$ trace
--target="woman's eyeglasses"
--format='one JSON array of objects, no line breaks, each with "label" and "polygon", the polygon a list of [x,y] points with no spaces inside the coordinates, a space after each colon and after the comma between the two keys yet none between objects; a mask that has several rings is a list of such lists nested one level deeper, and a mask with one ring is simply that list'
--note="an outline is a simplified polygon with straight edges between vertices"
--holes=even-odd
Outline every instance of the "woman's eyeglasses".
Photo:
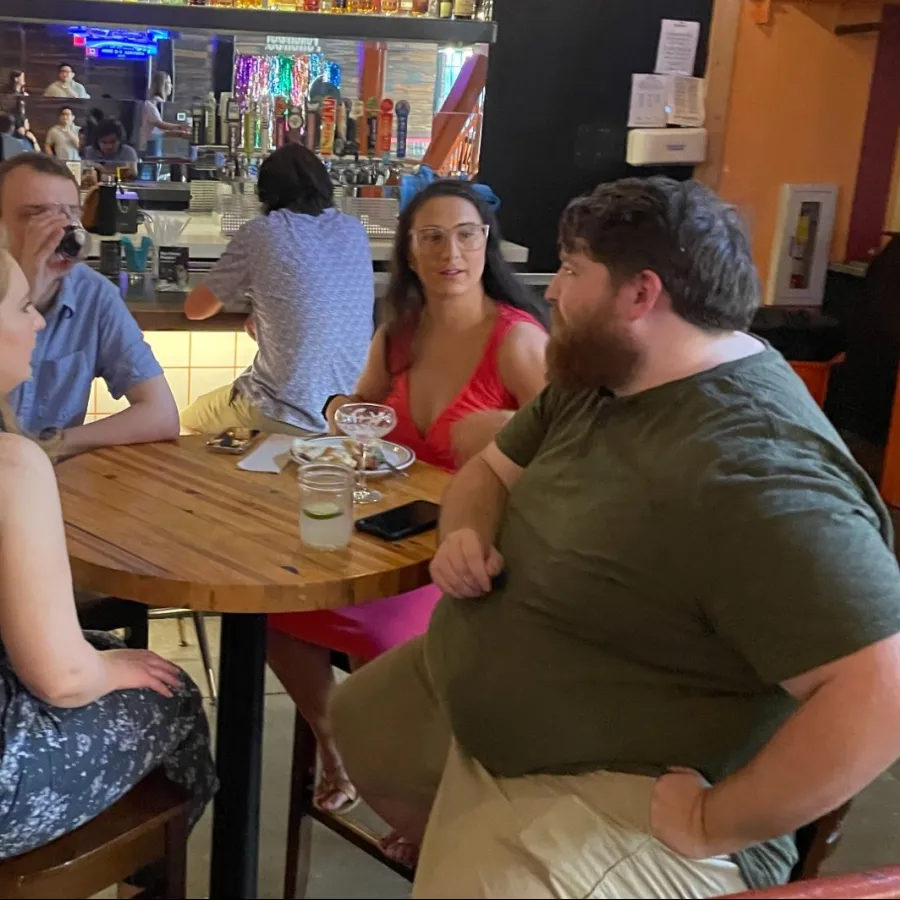
[{"label": "woman's eyeglasses", "polygon": [[426,253],[436,253],[444,249],[447,241],[452,239],[462,252],[473,252],[481,250],[485,247],[490,230],[490,226],[486,224],[475,224],[465,223],[448,230],[436,227],[427,227],[415,230],[410,233],[418,249]]}]

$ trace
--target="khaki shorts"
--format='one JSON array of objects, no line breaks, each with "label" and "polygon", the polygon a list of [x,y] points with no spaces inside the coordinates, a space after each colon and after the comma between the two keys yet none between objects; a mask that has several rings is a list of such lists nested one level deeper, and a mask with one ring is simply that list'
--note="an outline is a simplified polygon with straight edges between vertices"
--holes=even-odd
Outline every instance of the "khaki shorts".
[{"label": "khaki shorts", "polygon": [[201,434],[214,435],[231,428],[244,428],[272,434],[294,434],[301,436],[309,434],[309,432],[294,426],[269,418],[256,409],[248,398],[235,391],[233,385],[226,385],[201,396],[182,412],[180,418],[182,428]]},{"label": "khaki shorts", "polygon": [[707,898],[748,890],[736,865],[725,857],[694,862],[676,855],[649,834],[649,808],[654,782],[651,778],[604,772],[572,776],[493,777],[452,740],[449,725],[434,696],[419,638],[380,657],[351,676],[337,691],[332,706],[332,723],[341,753],[363,796],[395,797],[405,804],[420,806],[428,821],[412,897],[418,898]]}]

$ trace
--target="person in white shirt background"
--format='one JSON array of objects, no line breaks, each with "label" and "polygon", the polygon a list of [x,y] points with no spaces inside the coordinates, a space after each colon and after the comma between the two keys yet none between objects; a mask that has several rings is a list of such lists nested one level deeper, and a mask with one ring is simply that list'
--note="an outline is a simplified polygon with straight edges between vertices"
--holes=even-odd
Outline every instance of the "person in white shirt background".
[{"label": "person in white shirt background", "polygon": [[75,81],[75,73],[73,67],[68,63],[62,62],[58,70],[58,79],[50,84],[44,92],[44,97],[50,97],[80,99],[87,99],[91,97],[82,84]]},{"label": "person in white shirt background", "polygon": [[148,156],[162,156],[163,138],[167,133],[179,136],[188,136],[190,132],[186,126],[164,121],[162,117],[162,105],[171,95],[173,87],[172,79],[169,73],[160,70],[154,73],[150,86],[149,98],[144,102],[139,140],[141,153]]},{"label": "person in white shirt background", "polygon": [[79,142],[80,129],[75,123],[75,117],[72,109],[67,106],[62,106],[59,113],[58,123],[50,128],[47,133],[45,143],[45,151],[63,161],[80,161]]}]

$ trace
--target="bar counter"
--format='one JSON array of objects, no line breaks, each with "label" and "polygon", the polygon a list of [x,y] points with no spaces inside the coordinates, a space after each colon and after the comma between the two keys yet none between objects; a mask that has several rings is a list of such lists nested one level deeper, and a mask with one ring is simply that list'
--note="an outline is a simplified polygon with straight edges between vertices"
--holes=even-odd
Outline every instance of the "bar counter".
[{"label": "bar counter", "polygon": [[[188,213],[190,220],[179,243],[190,248],[191,261],[214,261],[220,258],[229,242],[230,238],[221,234],[220,215],[213,213]],[[393,240],[370,239],[373,264],[384,264],[390,260],[393,249]],[[503,256],[512,264],[519,265],[526,263],[528,259],[528,251],[526,247],[508,242],[502,242]],[[95,236],[91,257],[95,259],[99,258],[99,244],[102,238]],[[139,243],[141,236],[145,233],[141,227],[136,235],[114,236],[136,239]],[[160,215],[166,215],[165,211],[159,211]],[[153,215],[155,211],[151,210],[149,214]]]}]

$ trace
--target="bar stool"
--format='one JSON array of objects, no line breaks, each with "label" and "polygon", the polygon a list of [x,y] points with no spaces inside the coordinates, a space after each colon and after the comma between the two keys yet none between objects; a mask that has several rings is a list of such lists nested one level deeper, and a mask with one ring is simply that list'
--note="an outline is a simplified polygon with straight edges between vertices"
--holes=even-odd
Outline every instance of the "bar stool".
[{"label": "bar stool", "polygon": [[164,881],[157,896],[171,900],[183,900],[186,896],[186,855],[188,832],[188,796],[165,777],[161,770],[155,770],[107,810],[83,826],[44,846],[27,853],[0,862],[0,896],[9,900],[41,900],[45,898],[88,898],[123,881],[151,864],[164,860]]},{"label": "bar stool", "polygon": [[[362,825],[346,817],[320,810],[314,803],[318,747],[314,732],[298,711],[295,715],[294,737],[292,755],[289,813],[283,897],[287,900],[305,898],[311,862],[312,824],[315,820],[411,883],[415,874],[414,870],[385,856],[379,846],[377,836]],[[343,654],[332,652],[332,665],[346,672],[350,671],[349,659]]]}]

